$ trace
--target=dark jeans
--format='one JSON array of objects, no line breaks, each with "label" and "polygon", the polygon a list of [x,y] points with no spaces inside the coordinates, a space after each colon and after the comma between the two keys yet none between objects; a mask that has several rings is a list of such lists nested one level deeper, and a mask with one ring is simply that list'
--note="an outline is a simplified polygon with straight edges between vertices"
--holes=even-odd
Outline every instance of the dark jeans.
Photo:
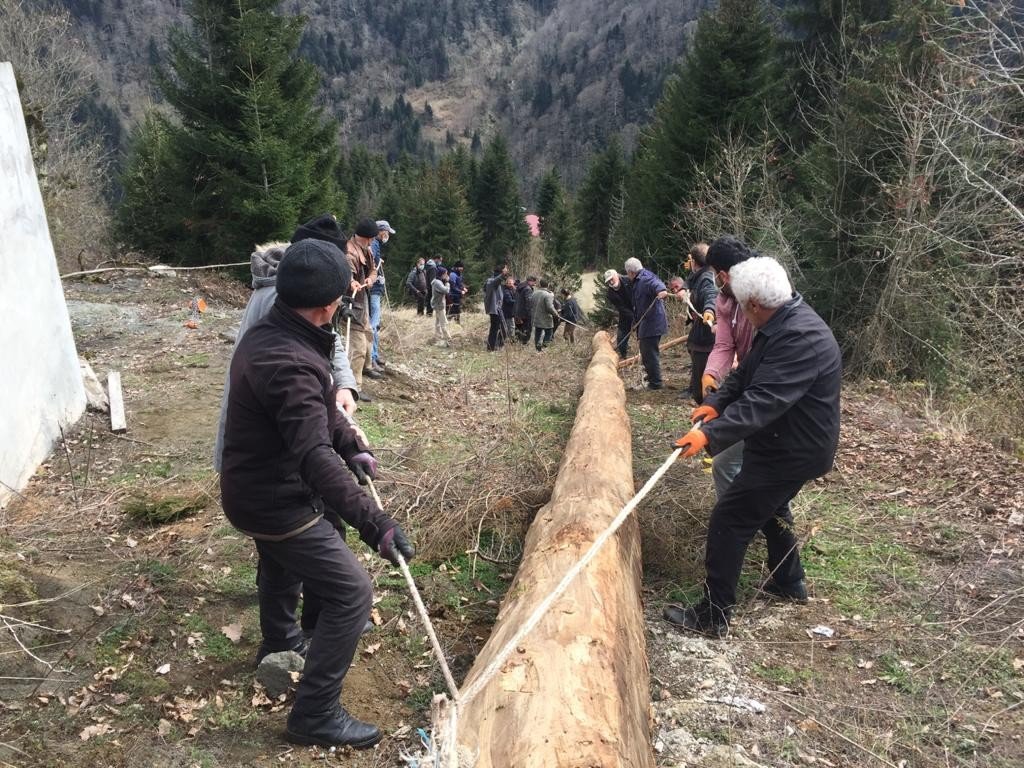
[{"label": "dark jeans", "polygon": [[453,302],[448,305],[448,316],[456,322],[461,323],[461,302]]},{"label": "dark jeans", "polygon": [[554,328],[542,328],[536,327],[534,330],[534,342],[535,346],[538,351],[549,345],[552,339]]},{"label": "dark jeans", "polygon": [[615,346],[620,359],[626,357],[628,353],[628,345],[631,327],[632,327],[632,315],[624,316],[620,314],[618,321]]},{"label": "dark jeans", "polygon": [[767,544],[769,570],[775,583],[785,587],[804,578],[789,502],[794,498],[806,481],[794,478],[787,473],[757,468],[752,473],[745,465],[718,501],[710,514],[706,548],[706,589],[709,600],[728,615],[736,600],[736,589],[748,545],[759,530],[764,534]]},{"label": "dark jeans", "polygon": [[689,350],[689,354],[691,358],[691,362],[690,393],[697,403],[701,404],[703,399],[702,390],[701,379],[704,374],[710,353],[711,351]]},{"label": "dark jeans", "polygon": [[648,385],[652,387],[657,388],[662,386],[662,380],[660,364],[660,353],[659,346],[661,336],[652,336],[639,339],[639,344],[641,360],[647,375]]},{"label": "dark jeans", "polygon": [[319,614],[306,656],[303,676],[296,693],[295,710],[307,713],[326,713],[338,703],[343,680],[353,658],[360,635],[371,610],[372,590],[369,577],[330,522],[322,519],[307,531],[281,542],[255,541],[260,563],[258,579],[261,630],[265,647],[272,651],[293,648],[302,639],[295,615],[301,589],[319,605]]},{"label": "dark jeans", "polygon": [[505,334],[503,317],[499,314],[489,314],[490,323],[486,347],[488,351],[493,351],[503,346]]},{"label": "dark jeans", "polygon": [[416,301],[417,309],[417,315],[423,315],[425,310],[426,298],[420,295],[412,294]]}]

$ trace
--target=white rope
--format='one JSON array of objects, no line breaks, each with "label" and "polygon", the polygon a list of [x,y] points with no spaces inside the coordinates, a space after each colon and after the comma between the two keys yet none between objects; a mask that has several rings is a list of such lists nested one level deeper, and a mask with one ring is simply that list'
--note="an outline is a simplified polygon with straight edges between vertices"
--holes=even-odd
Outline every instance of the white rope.
[{"label": "white rope", "polygon": [[[116,267],[103,268],[67,273],[60,275],[60,279],[64,279],[95,274],[118,271],[122,272],[135,271],[143,271],[157,274],[160,270],[155,270],[151,267],[147,266],[120,266]],[[214,269],[219,269],[243,266],[250,266],[250,261],[210,265],[190,266],[152,265],[155,266],[163,266],[172,271],[194,271]]]},{"label": "white rope", "polygon": [[592,561],[611,536],[615,534],[629,516],[679,457],[683,449],[678,447],[655,472],[636,495],[625,505],[612,522],[598,537],[585,554],[565,575],[556,587],[534,610],[530,616],[467,689],[461,693],[459,704],[463,706],[469,703],[491,680],[498,672],[511,654],[520,644],[523,638],[533,630],[550,607],[566,590],[583,569]]}]

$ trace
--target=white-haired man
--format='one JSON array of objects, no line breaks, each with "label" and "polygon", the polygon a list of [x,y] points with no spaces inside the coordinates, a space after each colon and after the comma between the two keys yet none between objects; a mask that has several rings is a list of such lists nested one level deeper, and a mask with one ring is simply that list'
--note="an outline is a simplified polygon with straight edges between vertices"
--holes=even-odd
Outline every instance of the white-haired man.
[{"label": "white-haired man", "polygon": [[686,629],[720,637],[727,635],[729,617],[736,600],[736,589],[747,547],[759,529],[766,536],[770,577],[764,589],[771,596],[800,601],[806,600],[806,588],[789,504],[806,482],[830,471],[838,442],[840,417],[841,357],[835,338],[825,323],[792,287],[783,267],[771,257],[755,257],[731,267],[729,282],[737,303],[756,331],[750,351],[737,369],[690,416],[704,421],[675,442],[689,458],[706,448],[712,456],[739,441],[744,441],[742,469],[712,510],[707,534],[705,598],[692,608],[665,607],[665,619]]},{"label": "white-haired man", "polygon": [[660,339],[667,330],[667,317],[663,301],[668,295],[665,284],[652,272],[644,268],[640,260],[634,257],[626,260],[624,269],[632,284],[633,315],[636,319],[635,323],[641,359],[647,378],[647,389],[658,390],[663,387],[660,362]]}]

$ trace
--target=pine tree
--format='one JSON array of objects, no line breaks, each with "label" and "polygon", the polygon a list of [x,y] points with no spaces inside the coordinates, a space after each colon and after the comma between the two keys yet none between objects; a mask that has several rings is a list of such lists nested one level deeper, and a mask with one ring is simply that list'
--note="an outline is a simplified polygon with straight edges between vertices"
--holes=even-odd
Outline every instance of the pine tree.
[{"label": "pine tree", "polygon": [[538,186],[536,197],[536,213],[539,219],[539,225],[542,235],[544,231],[545,219],[550,215],[554,207],[557,197],[564,194],[561,179],[556,168],[552,168],[542,178]]},{"label": "pine tree", "polygon": [[[296,55],[305,20],[274,13],[279,0],[192,0],[188,8],[192,31],[176,30],[170,34],[166,69],[157,70],[157,83],[177,120],[162,120],[166,138],[166,153],[137,146],[136,155],[161,158],[154,181],[163,194],[147,208],[146,185],[130,175],[124,179],[126,205],[122,207],[121,231],[131,245],[156,244],[161,254],[186,264],[237,259],[257,242],[288,235],[299,222],[318,213],[343,210],[345,201],[334,179],[338,155],[335,123],[325,120],[313,103],[319,86],[316,68]],[[153,138],[153,130],[138,133],[140,142]]]},{"label": "pine tree", "polygon": [[571,271],[579,271],[579,252],[576,227],[571,204],[562,185],[557,170],[551,169],[541,181],[537,195],[538,199],[537,210],[546,267],[557,267]]},{"label": "pine tree", "polygon": [[529,235],[525,222],[515,173],[504,136],[497,133],[487,147],[478,169],[473,201],[482,236],[480,255],[485,261],[492,264],[505,259],[526,246]]},{"label": "pine tree", "polygon": [[578,192],[576,203],[576,221],[579,233],[578,240],[583,266],[593,266],[607,263],[609,259],[609,241],[614,205],[621,199],[627,169],[618,137],[613,137],[605,150],[592,159],[586,176]]},{"label": "pine tree", "polygon": [[627,186],[625,225],[627,236],[638,252],[649,251],[658,261],[673,246],[672,219],[690,189],[696,168],[704,162],[711,139],[725,131],[737,136],[761,131],[783,106],[785,92],[773,30],[767,21],[762,0],[722,0],[717,10],[704,14],[698,23],[694,44],[676,75],[668,79],[655,111],[654,120],[641,138]]}]

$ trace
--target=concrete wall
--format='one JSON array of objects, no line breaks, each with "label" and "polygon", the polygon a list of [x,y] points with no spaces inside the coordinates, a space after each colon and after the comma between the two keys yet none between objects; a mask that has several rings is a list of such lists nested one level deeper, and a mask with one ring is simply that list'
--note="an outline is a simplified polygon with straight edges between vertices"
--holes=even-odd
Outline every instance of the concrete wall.
[{"label": "concrete wall", "polygon": [[23,488],[41,461],[49,454],[63,427],[75,423],[85,409],[85,395],[69,318],[30,149],[12,66],[0,61],[0,506],[10,499],[12,492]]}]

